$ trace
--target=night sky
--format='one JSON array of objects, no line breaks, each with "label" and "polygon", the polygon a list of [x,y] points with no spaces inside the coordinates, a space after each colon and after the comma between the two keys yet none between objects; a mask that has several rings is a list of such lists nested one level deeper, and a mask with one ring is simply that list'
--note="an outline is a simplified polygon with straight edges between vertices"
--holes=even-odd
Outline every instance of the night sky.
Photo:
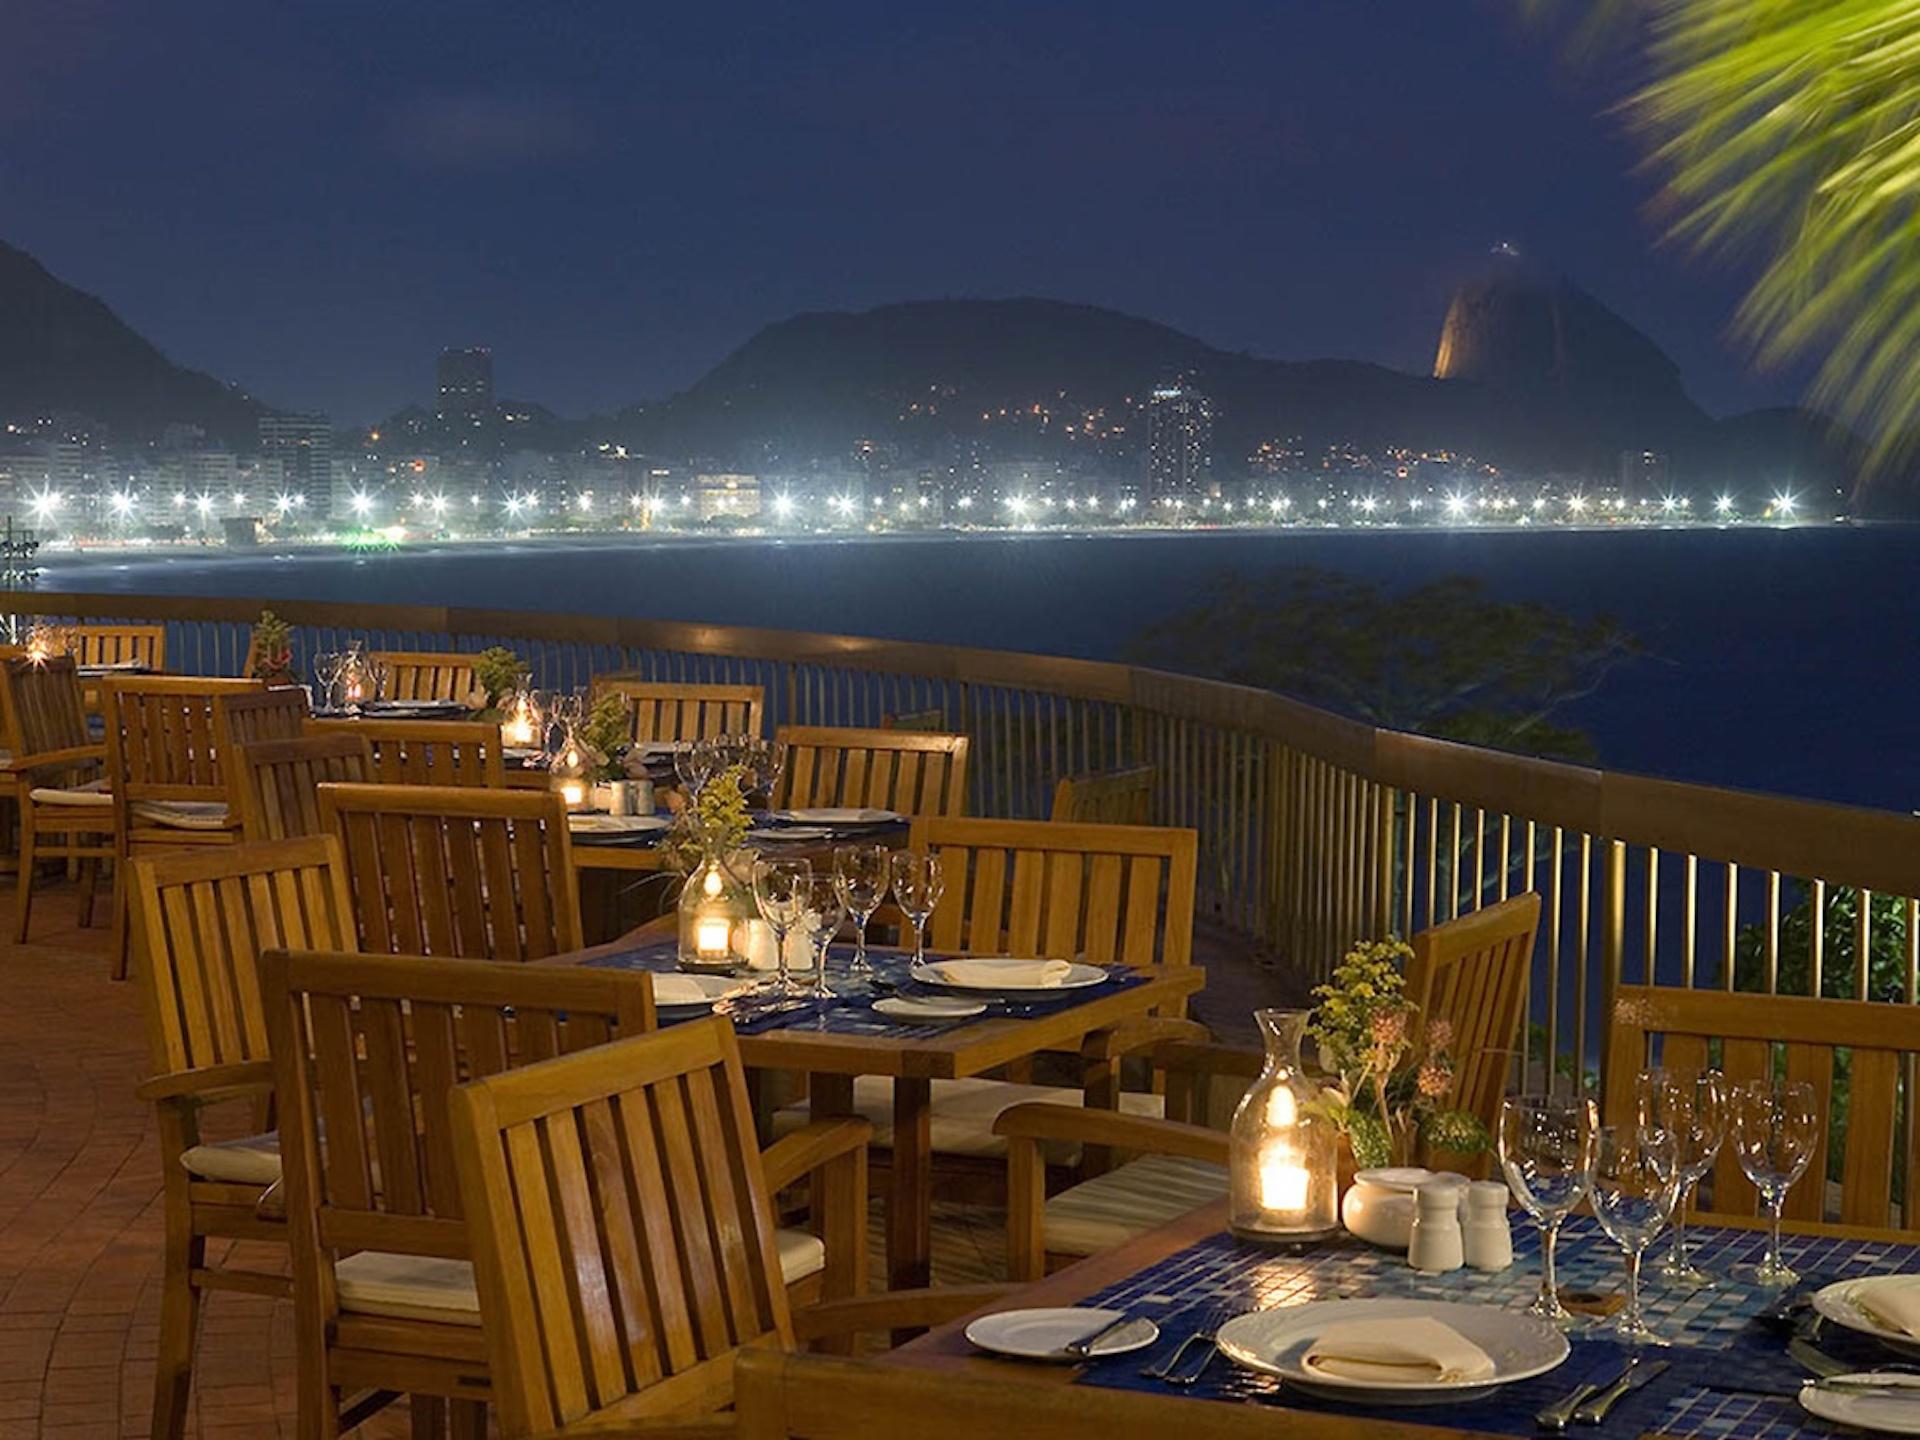
[{"label": "night sky", "polygon": [[0,0],[0,235],[108,302],[177,360],[240,382],[269,401],[364,422],[431,393],[433,353],[443,344],[491,344],[501,392],[578,415],[672,392],[768,322],[798,311],[940,296],[1048,295],[1140,312],[1221,345],[1280,357],[1349,356],[1426,369],[1452,281],[1502,239],[1565,271],[1646,330],[1678,360],[1696,397],[1717,411],[1794,397],[1793,377],[1753,377],[1724,335],[1742,280],[1655,246],[1637,148],[1609,113],[1623,77],[1567,67],[1553,41],[1519,23],[1517,0],[1272,0],[1259,4],[1047,0],[964,4],[418,3]]}]

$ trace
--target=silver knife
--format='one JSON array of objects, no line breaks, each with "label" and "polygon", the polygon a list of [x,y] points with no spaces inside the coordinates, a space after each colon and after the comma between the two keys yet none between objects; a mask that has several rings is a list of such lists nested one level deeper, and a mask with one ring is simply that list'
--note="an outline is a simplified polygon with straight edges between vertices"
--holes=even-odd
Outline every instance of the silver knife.
[{"label": "silver knife", "polygon": [[1133,1325],[1143,1323],[1142,1318],[1123,1313],[1107,1324],[1079,1339],[1069,1342],[1062,1347],[1063,1353],[1076,1358],[1089,1358],[1093,1355],[1095,1346],[1100,1342]]},{"label": "silver knife", "polygon": [[1628,1372],[1628,1364],[1624,1363],[1608,1380],[1583,1382],[1565,1396],[1536,1414],[1535,1421],[1540,1428],[1555,1432],[1565,1430],[1576,1409],[1599,1390],[1615,1383]]},{"label": "silver knife", "polygon": [[1574,1418],[1578,1423],[1596,1425],[1603,1422],[1613,1406],[1627,1394],[1646,1385],[1669,1367],[1667,1360],[1646,1360],[1637,1356],[1629,1361],[1627,1371],[1612,1385],[1576,1410]]}]

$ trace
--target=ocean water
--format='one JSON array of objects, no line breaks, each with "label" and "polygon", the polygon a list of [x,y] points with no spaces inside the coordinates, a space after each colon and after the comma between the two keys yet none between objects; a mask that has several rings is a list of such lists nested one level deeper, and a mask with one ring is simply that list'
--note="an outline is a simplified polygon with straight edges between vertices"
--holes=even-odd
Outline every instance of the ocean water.
[{"label": "ocean water", "polygon": [[1141,628],[1185,608],[1216,575],[1315,566],[1398,586],[1463,572],[1483,577],[1497,596],[1618,618],[1647,649],[1566,716],[1593,735],[1606,767],[1901,810],[1920,809],[1920,618],[1920,526],[1847,526],[1735,530],[1314,532],[1110,536],[1026,535],[869,540],[625,541],[407,547],[398,551],[179,555],[151,558],[50,556],[40,588],[482,606],[599,613],[860,634],[1097,658],[1119,658]]}]

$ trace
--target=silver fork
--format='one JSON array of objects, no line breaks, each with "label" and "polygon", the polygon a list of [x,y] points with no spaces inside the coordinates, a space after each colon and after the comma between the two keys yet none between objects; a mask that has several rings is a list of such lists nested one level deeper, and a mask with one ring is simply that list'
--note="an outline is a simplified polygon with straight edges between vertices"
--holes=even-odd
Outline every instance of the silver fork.
[{"label": "silver fork", "polygon": [[1182,1363],[1189,1347],[1202,1341],[1212,1343],[1212,1333],[1196,1331],[1182,1339],[1167,1359],[1157,1364],[1143,1367],[1138,1372],[1142,1377],[1168,1381]]},{"label": "silver fork", "polygon": [[1192,1370],[1184,1374],[1171,1374],[1164,1377],[1165,1383],[1184,1388],[1195,1385],[1208,1368],[1219,1351],[1213,1332],[1203,1332],[1193,1337],[1203,1341],[1207,1347],[1206,1353],[1198,1365]]}]

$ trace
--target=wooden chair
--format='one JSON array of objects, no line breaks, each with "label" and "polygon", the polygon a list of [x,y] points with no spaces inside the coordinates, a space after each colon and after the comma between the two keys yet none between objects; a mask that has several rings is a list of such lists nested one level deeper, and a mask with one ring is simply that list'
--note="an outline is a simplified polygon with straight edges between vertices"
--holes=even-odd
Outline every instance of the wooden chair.
[{"label": "wooden chair", "polygon": [[354,894],[361,948],[369,952],[519,961],[572,952],[584,946],[565,804],[553,792],[400,785],[322,784],[318,792],[327,829],[341,838]]},{"label": "wooden chair", "polygon": [[483,706],[486,698],[475,677],[472,656],[451,652],[375,651],[368,657],[386,667],[385,698],[392,700],[457,700],[476,710]]},{"label": "wooden chair", "polygon": [[373,778],[378,784],[460,786],[503,788],[506,781],[499,724],[477,721],[373,720],[317,720],[309,722],[308,733],[329,734],[350,727],[370,748]]},{"label": "wooden chair", "polygon": [[1050,818],[1057,823],[1089,823],[1143,825],[1150,823],[1152,798],[1157,771],[1150,764],[1117,771],[1061,777],[1055,788]]},{"label": "wooden chair", "polygon": [[861,806],[887,808],[909,816],[958,816],[966,811],[968,739],[965,735],[877,729],[782,726],[775,739],[786,748],[786,763],[777,788],[775,808]]},{"label": "wooden chair", "polygon": [[[1787,1193],[1785,1215],[1818,1227],[1836,1218],[1843,1225],[1889,1228],[1897,1200],[1905,1235],[1920,1239],[1920,1143],[1901,1156],[1902,1116],[1915,1104],[1911,1069],[1920,1050],[1920,1024],[1911,1005],[1661,987],[1620,986],[1615,994],[1605,1064],[1605,1115],[1611,1123],[1630,1123],[1636,1115],[1636,1074],[1651,1063],[1685,1074],[1719,1068],[1730,1086],[1777,1077],[1811,1084],[1821,1131],[1804,1177]],[[1716,1163],[1703,1213],[1751,1216],[1757,1212],[1758,1192],[1742,1174],[1730,1132]],[[1835,1085],[1847,1089],[1846,1120],[1837,1199],[1829,1182]]]},{"label": "wooden chair", "polygon": [[166,634],[164,625],[77,624],[66,628],[73,642],[72,654],[80,666],[137,666],[152,672],[164,671],[166,658]]},{"label": "wooden chair", "polygon": [[[268,1127],[271,1086],[266,1023],[256,966],[261,951],[278,946],[345,948],[353,944],[351,915],[337,841],[319,836],[270,844],[182,851],[132,862],[132,923],[141,936],[141,981],[153,1075],[138,1092],[156,1105],[162,1164],[166,1246],[152,1428],[155,1440],[178,1440],[184,1433],[201,1295],[214,1288],[284,1296],[290,1287],[279,1265],[264,1273],[208,1261],[208,1238],[281,1241],[285,1226],[257,1210],[263,1194],[280,1178],[280,1143]],[[243,1104],[253,1108],[241,1138],[217,1139],[200,1131],[203,1114]]]},{"label": "wooden chair", "polygon": [[91,925],[99,863],[115,858],[116,819],[104,772],[106,747],[91,740],[84,713],[76,663],[69,655],[38,662],[18,657],[0,663],[0,726],[8,753],[3,767],[18,805],[20,827],[15,937],[24,945],[29,937],[33,894],[42,859],[75,860],[79,867],[81,925]]},{"label": "wooden chair", "polygon": [[[706,1019],[478,1081],[453,1092],[453,1130],[501,1433],[509,1440],[535,1435],[614,1434],[619,1423],[718,1410],[731,1402],[733,1363],[747,1346],[791,1347],[804,1338],[952,1318],[1006,1292],[1004,1286],[849,1296],[795,1316],[781,1281],[771,1193],[780,1182],[782,1142],[757,1155],[752,1114],[733,1028],[722,1019]],[[867,1136],[860,1122],[837,1118],[815,1132],[822,1147],[855,1154]],[[828,1251],[854,1238],[828,1218]],[[851,1226],[859,1206],[835,1212]]]},{"label": "wooden chair", "polygon": [[221,697],[263,691],[261,681],[128,676],[104,682],[104,703],[109,782],[115,826],[115,978],[125,978],[128,961],[124,879],[129,858],[158,848],[233,844],[239,836],[238,817],[231,811],[224,773],[216,702]]},{"label": "wooden chair", "polygon": [[272,740],[290,740],[300,736],[309,713],[306,691],[296,687],[281,687],[217,696],[215,702],[220,738],[228,747]]},{"label": "wooden chair", "polygon": [[320,809],[318,787],[324,783],[367,783],[373,779],[371,751],[365,738],[342,726],[327,732],[237,745],[228,772],[232,803],[240,821],[242,835],[248,842],[330,833]]},{"label": "wooden chair", "polygon": [[[1088,1065],[1108,1068],[1103,1083],[1118,1085],[1117,1060],[1134,1053],[1147,1053],[1168,1096],[1166,1119],[1143,1117],[1097,1101],[1079,1110],[1031,1102],[1004,1110],[993,1127],[1007,1147],[1009,1273],[1018,1280],[1039,1279],[1049,1268],[1113,1247],[1226,1194],[1228,1101],[1259,1073],[1261,1056],[1214,1046],[1168,1022],[1152,1019],[1088,1041]],[[1517,1047],[1524,987],[1539,915],[1539,896],[1529,893],[1416,934],[1405,991],[1429,1019],[1445,1018],[1454,1029],[1451,1051],[1456,1067],[1455,1100],[1493,1129]],[[1137,1157],[1047,1197],[1045,1164],[1050,1149],[1073,1144]]]},{"label": "wooden chair", "polygon": [[596,677],[593,685],[594,697],[613,692],[628,698],[634,742],[642,742],[708,738],[724,735],[764,735],[765,688],[753,685],[684,684],[638,680],[619,676]]}]

